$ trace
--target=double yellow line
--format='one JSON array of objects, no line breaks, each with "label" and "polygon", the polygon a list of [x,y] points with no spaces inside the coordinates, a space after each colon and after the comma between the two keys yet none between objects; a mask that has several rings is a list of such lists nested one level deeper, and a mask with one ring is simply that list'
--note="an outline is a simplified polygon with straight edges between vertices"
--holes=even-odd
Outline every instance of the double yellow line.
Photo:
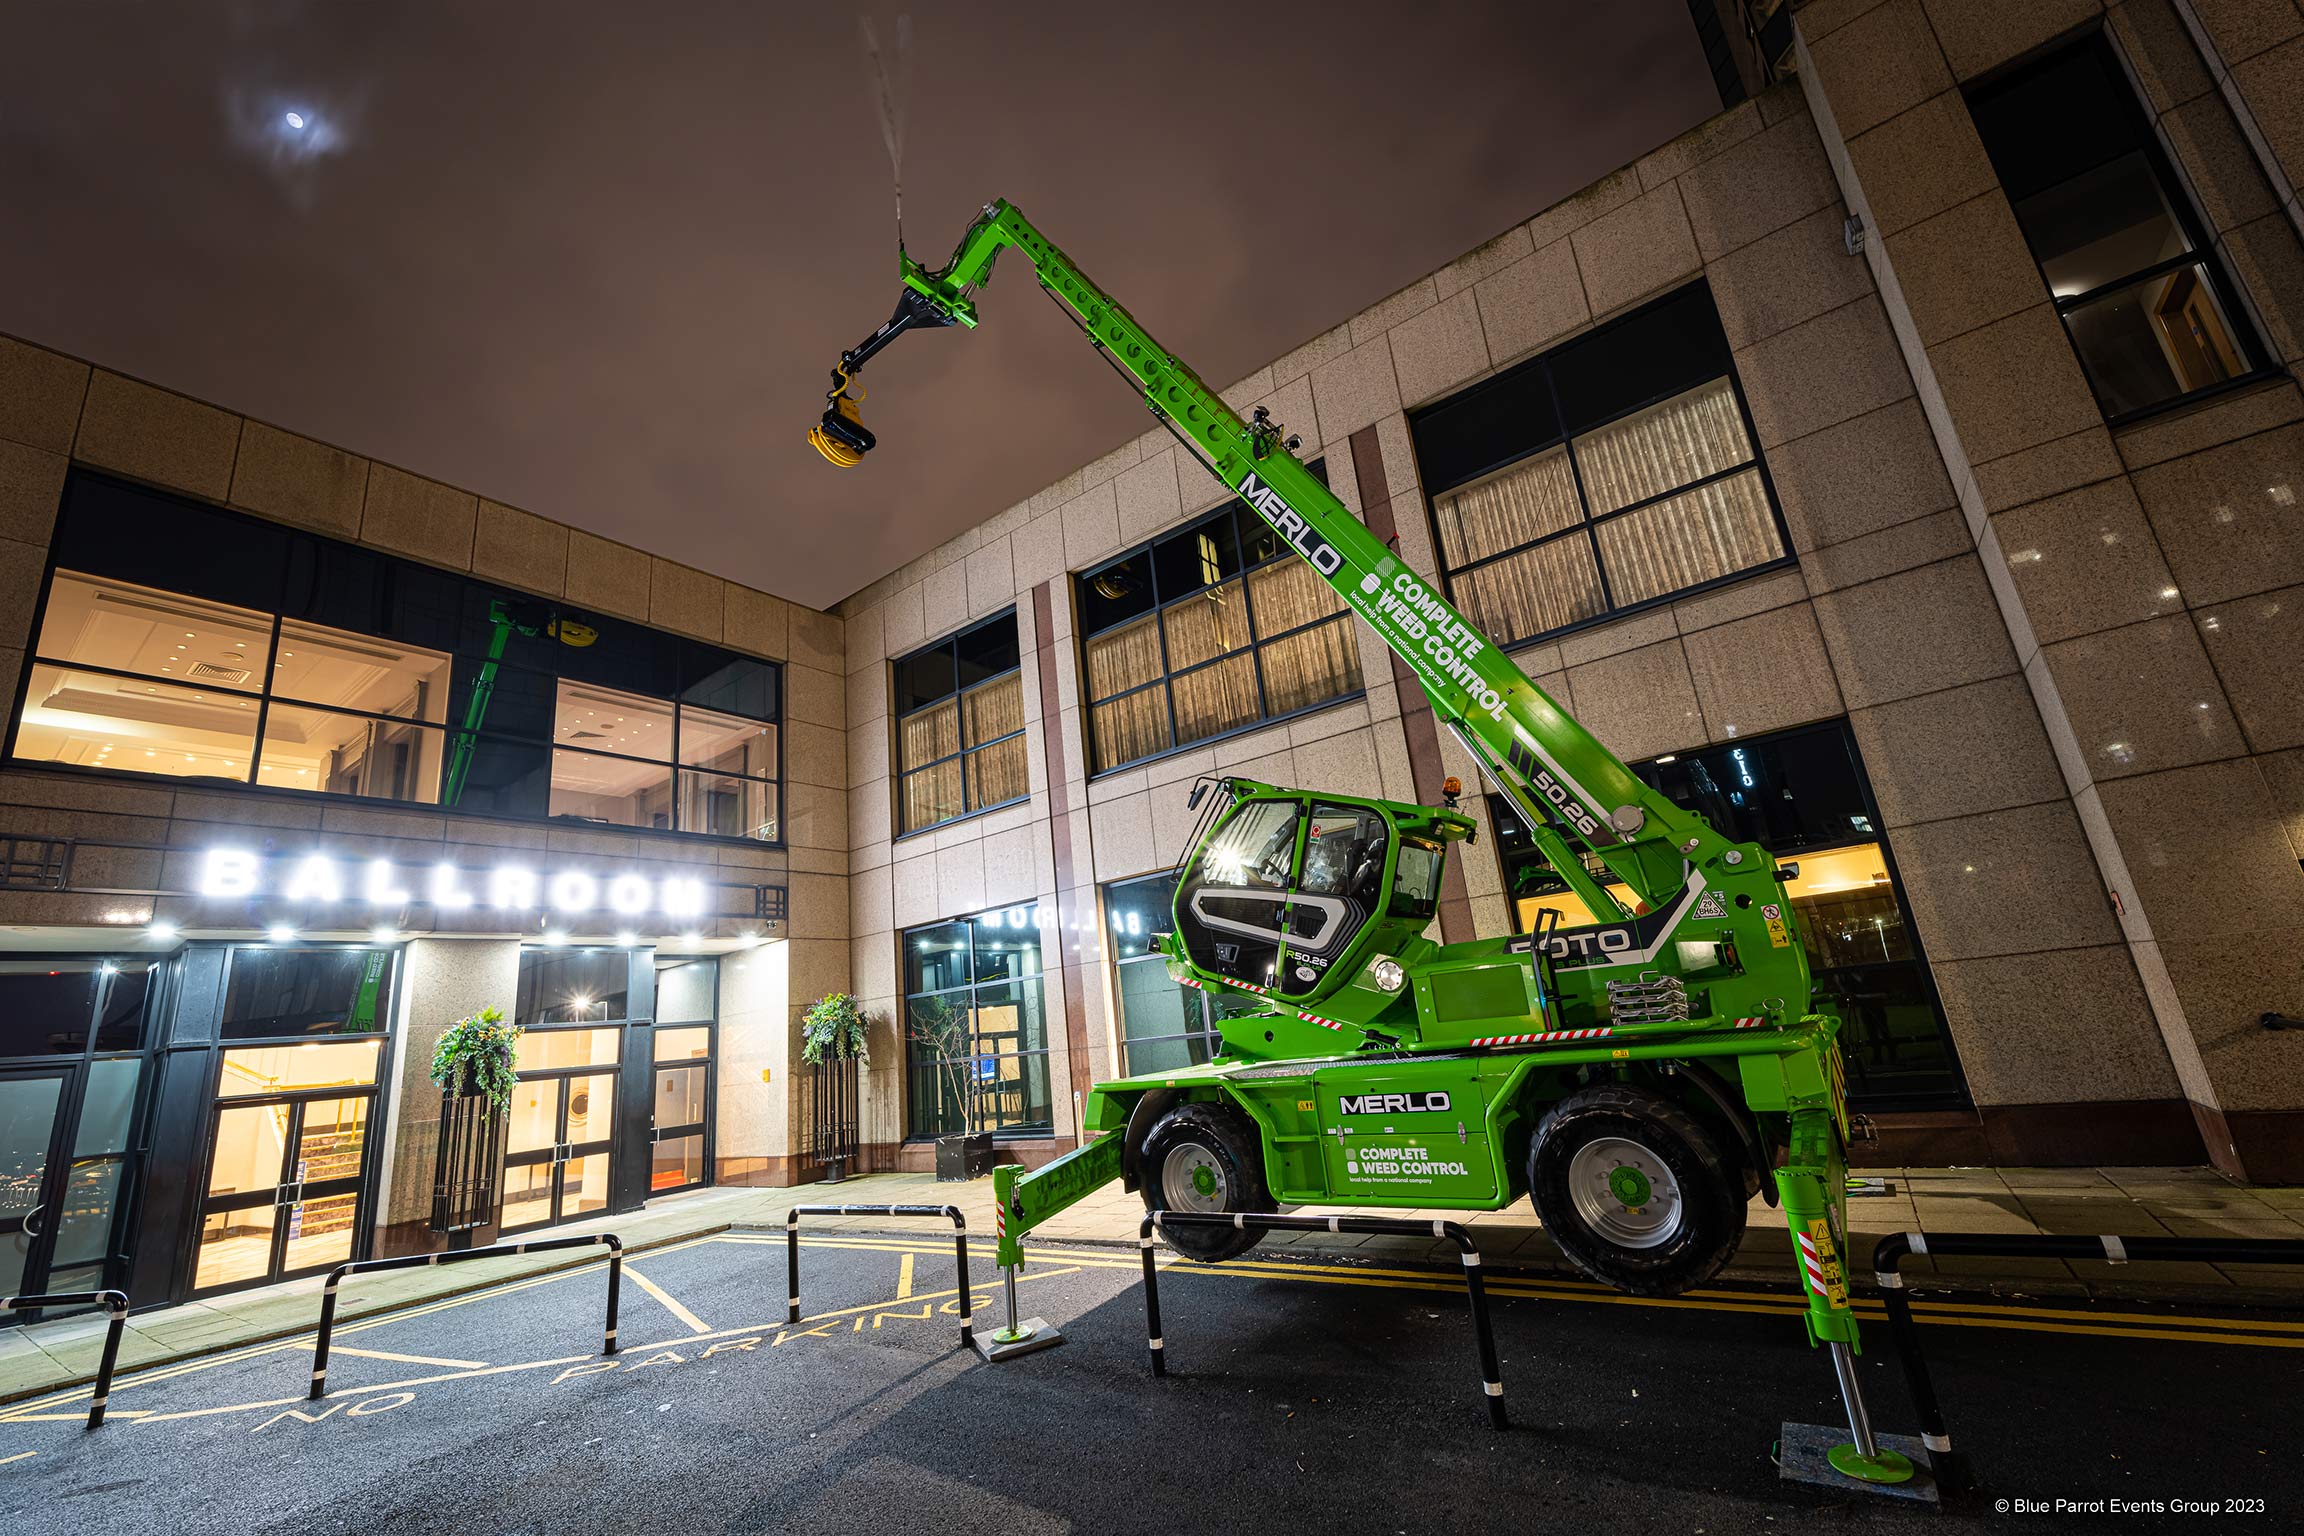
[{"label": "double yellow line", "polygon": [[[2277,1348],[2304,1348],[2304,1323],[2126,1311],[1914,1300],[1915,1320],[1935,1325]],[[1633,1297],[1596,1283],[1565,1279],[1526,1279],[1489,1269],[1484,1276],[1488,1295],[1612,1306],[1800,1317],[1806,1307],[1796,1293],[1699,1289],[1669,1298]],[[1163,1254],[1160,1263],[1182,1273],[1442,1293],[1461,1293],[1464,1283],[1458,1270],[1345,1266],[1292,1261],[1239,1259],[1204,1265]],[[1140,1268],[1140,1256],[1129,1251],[1033,1248],[1033,1257],[1088,1268]],[[898,1239],[807,1239],[812,1243],[896,1252],[935,1252],[935,1248]],[[1879,1300],[1858,1298],[1853,1307],[1860,1318],[1884,1325],[1887,1311]],[[725,1238],[737,1242],[768,1239]]]}]

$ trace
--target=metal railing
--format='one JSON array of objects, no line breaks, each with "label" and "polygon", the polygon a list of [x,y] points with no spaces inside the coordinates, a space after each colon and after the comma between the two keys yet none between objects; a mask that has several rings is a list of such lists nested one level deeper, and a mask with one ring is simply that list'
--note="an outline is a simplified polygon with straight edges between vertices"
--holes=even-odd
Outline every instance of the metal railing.
[{"label": "metal railing", "polygon": [[1258,1231],[1310,1231],[1436,1238],[1454,1243],[1460,1252],[1477,1344],[1483,1396],[1491,1425],[1501,1430],[1508,1425],[1479,1252],[1470,1234],[1455,1222],[1398,1218],[1250,1213],[1190,1213],[1153,1210],[1141,1220],[1139,1235],[1150,1355],[1154,1375],[1166,1376],[1165,1347],[1160,1314],[1153,1233],[1174,1228],[1223,1229]]},{"label": "metal railing", "polygon": [[807,1204],[789,1208],[786,1216],[788,1300],[788,1323],[801,1321],[799,1270],[799,1219],[804,1215],[835,1216],[888,1216],[945,1217],[953,1223],[957,1278],[961,1348],[970,1348],[974,1344],[971,1288],[969,1276],[965,1215],[954,1205],[887,1205]]},{"label": "metal railing", "polygon": [[109,1289],[90,1292],[60,1293],[0,1297],[0,1310],[26,1310],[54,1306],[101,1305],[108,1311],[109,1319],[94,1384],[87,1429],[94,1430],[104,1422],[112,1380],[129,1305],[128,1297],[121,1290]]},{"label": "metal railing", "polygon": [[499,1219],[499,1182],[502,1175],[506,1117],[487,1093],[443,1094],[436,1154],[430,1231],[452,1237],[457,1248],[469,1245],[471,1233]]},{"label": "metal railing", "polygon": [[810,1111],[806,1140],[808,1158],[819,1166],[826,1182],[841,1182],[855,1173],[860,1151],[859,1066],[856,1057],[830,1058],[811,1067]]},{"label": "metal railing", "polygon": [[484,1258],[606,1245],[610,1250],[603,1355],[614,1356],[619,1350],[617,1334],[623,1245],[615,1235],[603,1233],[497,1244],[484,1247],[350,1262],[337,1266],[326,1279],[308,1397],[316,1401],[325,1395],[327,1371],[340,1283],[349,1275],[436,1266]]},{"label": "metal railing", "polygon": [[[1948,1489],[1966,1480],[1924,1357],[1900,1265],[1909,1256],[2029,1257],[2102,1261],[2116,1265],[2138,1259],[2222,1263],[2304,1264],[2304,1240],[2219,1238],[2028,1235],[1905,1232],[1886,1235],[1875,1247],[1873,1263],[1889,1319],[1891,1333],[1922,1428],[1922,1443],[1929,1452],[1939,1486]],[[1858,1412],[1852,1414],[1851,1430],[1861,1454],[1873,1455],[1869,1422]]]}]

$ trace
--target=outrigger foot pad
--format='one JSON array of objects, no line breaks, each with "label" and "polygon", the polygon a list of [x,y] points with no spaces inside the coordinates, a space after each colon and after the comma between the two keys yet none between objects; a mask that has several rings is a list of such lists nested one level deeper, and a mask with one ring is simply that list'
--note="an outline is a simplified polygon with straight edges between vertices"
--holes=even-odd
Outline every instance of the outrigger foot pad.
[{"label": "outrigger foot pad", "polygon": [[990,1332],[978,1331],[973,1338],[974,1346],[986,1362],[994,1363],[1057,1346],[1065,1342],[1061,1332],[1043,1319],[1034,1317],[1016,1324],[1013,1330],[1005,1328]]},{"label": "outrigger foot pad", "polygon": [[1777,1456],[1781,1480],[1934,1505],[1941,1501],[1928,1452],[1917,1438],[1885,1434],[1877,1436],[1877,1455],[1865,1459],[1848,1439],[1846,1426],[1835,1427],[1786,1423],[1782,1427]]}]

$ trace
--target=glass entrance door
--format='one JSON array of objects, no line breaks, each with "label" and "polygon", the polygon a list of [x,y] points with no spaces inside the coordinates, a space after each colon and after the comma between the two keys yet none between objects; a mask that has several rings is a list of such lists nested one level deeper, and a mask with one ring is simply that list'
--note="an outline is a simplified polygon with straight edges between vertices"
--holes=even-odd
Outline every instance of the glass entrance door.
[{"label": "glass entrance door", "polygon": [[0,1072],[0,1295],[36,1293],[42,1289],[59,1218],[62,1190],[61,1111],[66,1101],[65,1091],[77,1067]]},{"label": "glass entrance door", "polygon": [[708,1137],[711,1096],[711,1028],[703,1025],[677,1028],[660,1026],[653,1031],[653,1087],[650,1194],[664,1194],[699,1187],[709,1182]]},{"label": "glass entrance door", "polygon": [[607,1209],[609,1203],[614,1119],[615,1071],[524,1077],[517,1086],[508,1130],[501,1231],[506,1233],[556,1223]]},{"label": "glass entrance door", "polygon": [[238,1102],[217,1108],[194,1284],[195,1291],[263,1282],[330,1268],[352,1258],[358,1230],[358,1208],[372,1094]]}]

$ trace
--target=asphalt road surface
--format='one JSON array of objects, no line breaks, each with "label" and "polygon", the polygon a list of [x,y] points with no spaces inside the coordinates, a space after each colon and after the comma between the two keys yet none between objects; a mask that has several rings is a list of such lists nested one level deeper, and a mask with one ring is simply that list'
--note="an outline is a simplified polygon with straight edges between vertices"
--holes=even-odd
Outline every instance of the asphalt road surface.
[{"label": "asphalt road surface", "polygon": [[[1719,1289],[1656,1305],[1554,1280],[1490,1274],[1511,1430],[1488,1427],[1459,1276],[1394,1258],[1294,1260],[1258,1251],[1231,1265],[1162,1270],[1169,1377],[1150,1376],[1135,1253],[1087,1246],[1036,1248],[1019,1297],[1067,1333],[1063,1347],[989,1367],[959,1347],[950,1239],[829,1233],[804,1244],[804,1322],[784,1326],[782,1239],[726,1235],[640,1256],[627,1266],[619,1356],[599,1356],[605,1269],[598,1265],[345,1327],[337,1336],[326,1399],[307,1402],[308,1337],[122,1378],[105,1428],[84,1432],[85,1388],[0,1408],[0,1532],[740,1531],[997,1533],[1179,1531],[1786,1531],[1824,1521],[1836,1528],[2227,1526],[2294,1529],[2304,1517],[2304,1324],[2281,1316],[2074,1303],[1938,1302],[1924,1333],[1955,1438],[1973,1462],[1978,1493],[1943,1512],[1782,1482],[1770,1456],[1781,1422],[1837,1422],[1829,1363],[1804,1345],[1791,1295]],[[1881,1429],[1917,1430],[1881,1326],[1861,1370]],[[2162,1513],[1992,1511],[1998,1499],[2162,1502]],[[979,1325],[997,1326],[989,1243],[976,1245]]]}]

